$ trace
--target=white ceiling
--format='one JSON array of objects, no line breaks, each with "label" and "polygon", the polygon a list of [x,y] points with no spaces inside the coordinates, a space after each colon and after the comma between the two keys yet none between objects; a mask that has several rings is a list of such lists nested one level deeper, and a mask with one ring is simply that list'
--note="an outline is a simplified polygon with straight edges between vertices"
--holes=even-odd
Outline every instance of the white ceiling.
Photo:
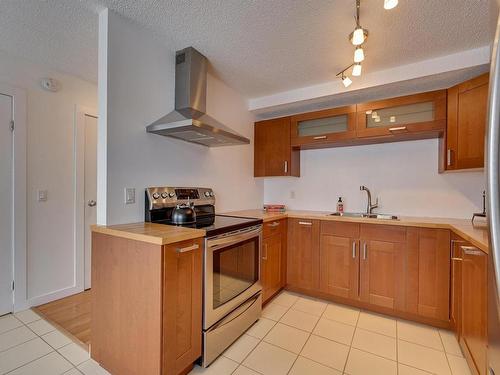
[{"label": "white ceiling", "polygon": [[[228,84],[248,98],[254,98],[333,80],[340,70],[351,63],[353,48],[346,38],[354,27],[354,0],[86,0],[0,0],[0,49],[84,78],[93,81],[97,81],[97,13],[105,6],[149,29],[173,51],[192,45],[208,57],[216,74]],[[371,32],[365,49],[367,57],[364,67],[364,72],[372,72],[486,45],[491,42],[496,13],[493,0],[401,0],[398,7],[390,11],[383,10],[383,0],[361,0],[361,24]]]}]

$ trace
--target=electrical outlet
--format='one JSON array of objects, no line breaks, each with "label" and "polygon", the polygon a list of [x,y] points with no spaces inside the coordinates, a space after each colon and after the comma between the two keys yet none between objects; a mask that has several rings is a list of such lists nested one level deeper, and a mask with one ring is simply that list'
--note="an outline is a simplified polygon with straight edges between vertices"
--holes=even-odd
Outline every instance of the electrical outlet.
[{"label": "electrical outlet", "polygon": [[38,190],[37,193],[37,198],[38,202],[42,202],[47,201],[47,198],[48,194],[47,190]]},{"label": "electrical outlet", "polygon": [[134,204],[135,202],[135,188],[125,188],[125,204]]}]

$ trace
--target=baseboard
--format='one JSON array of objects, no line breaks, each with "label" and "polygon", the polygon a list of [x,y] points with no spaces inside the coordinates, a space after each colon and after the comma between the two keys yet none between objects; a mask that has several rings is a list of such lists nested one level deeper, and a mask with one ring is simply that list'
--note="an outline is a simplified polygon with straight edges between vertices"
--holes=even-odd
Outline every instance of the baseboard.
[{"label": "baseboard", "polygon": [[72,287],[61,289],[57,291],[49,293],[39,296],[28,299],[27,302],[28,307],[38,306],[46,303],[73,295],[82,292],[84,288]]}]

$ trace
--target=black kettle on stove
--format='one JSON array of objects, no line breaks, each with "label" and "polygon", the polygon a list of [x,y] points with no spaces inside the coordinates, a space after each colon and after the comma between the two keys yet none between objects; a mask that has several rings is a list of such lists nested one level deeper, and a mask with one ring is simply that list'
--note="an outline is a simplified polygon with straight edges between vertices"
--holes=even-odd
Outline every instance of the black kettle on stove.
[{"label": "black kettle on stove", "polygon": [[180,225],[193,224],[196,222],[196,213],[194,209],[194,203],[189,202],[189,199],[187,203],[176,204],[178,205],[172,210],[171,217],[171,223],[176,225]]}]

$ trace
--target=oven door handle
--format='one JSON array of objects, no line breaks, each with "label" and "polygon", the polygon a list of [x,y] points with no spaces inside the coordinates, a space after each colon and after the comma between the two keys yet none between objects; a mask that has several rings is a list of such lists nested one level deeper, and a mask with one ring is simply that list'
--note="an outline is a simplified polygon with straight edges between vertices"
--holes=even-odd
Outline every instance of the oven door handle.
[{"label": "oven door handle", "polygon": [[246,240],[260,235],[262,231],[262,227],[261,226],[245,232],[241,232],[233,235],[225,236],[218,238],[216,237],[211,239],[207,239],[207,247],[213,250],[229,246]]}]

